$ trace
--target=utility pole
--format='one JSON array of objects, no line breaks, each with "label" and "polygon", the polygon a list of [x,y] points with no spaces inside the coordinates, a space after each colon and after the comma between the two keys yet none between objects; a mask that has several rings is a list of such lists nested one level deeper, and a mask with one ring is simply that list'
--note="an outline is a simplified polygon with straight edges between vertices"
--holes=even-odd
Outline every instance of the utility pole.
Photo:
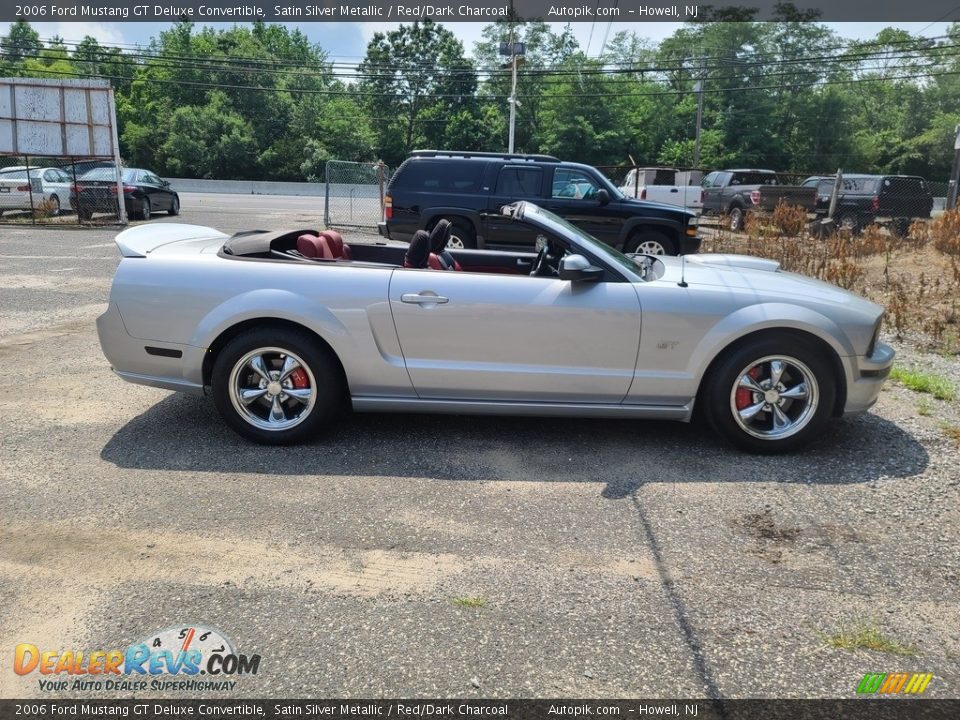
[{"label": "utility pole", "polygon": [[511,93],[508,100],[510,106],[509,123],[509,146],[508,150],[509,154],[514,154],[515,140],[516,108],[520,103],[517,98],[517,83],[518,63],[525,54],[525,43],[513,41],[513,30],[511,27],[511,40],[507,42],[500,42],[499,55],[511,57],[509,65],[503,67],[512,67],[512,82]]},{"label": "utility pole", "polygon": [[695,144],[693,160],[693,164],[694,168],[699,168],[700,164],[701,142],[702,116],[703,112],[704,88],[706,61],[705,57],[700,60],[700,69],[699,78],[694,88],[698,95],[696,122]]},{"label": "utility pole", "polygon": [[515,144],[515,128],[517,99],[516,95],[517,91],[517,55],[513,54],[511,59],[512,71],[512,87],[509,99],[510,106],[509,127],[509,143],[508,152],[513,155]]},{"label": "utility pole", "polygon": [[946,209],[951,210],[956,208],[958,193],[958,181],[960,181],[960,124],[957,127],[957,134],[954,147],[955,152],[948,189],[948,193]]}]

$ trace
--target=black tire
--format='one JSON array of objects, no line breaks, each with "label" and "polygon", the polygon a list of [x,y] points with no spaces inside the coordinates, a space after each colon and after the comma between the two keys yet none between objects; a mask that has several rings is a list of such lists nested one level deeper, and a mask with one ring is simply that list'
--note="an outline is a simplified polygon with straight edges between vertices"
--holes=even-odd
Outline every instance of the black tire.
[{"label": "black tire", "polygon": [[54,204],[50,212],[50,217],[55,217],[60,215],[62,210],[61,205],[59,198],[56,194],[52,194],[50,198],[50,202]]},{"label": "black tire", "polygon": [[740,205],[732,205],[728,211],[728,218],[729,222],[728,227],[731,232],[738,232],[742,231],[745,222],[746,212]]},{"label": "black tire", "polygon": [[171,202],[171,206],[168,211],[169,216],[175,216],[179,215],[180,209],[180,202],[178,196],[174,195]]},{"label": "black tire", "polygon": [[[322,347],[305,332],[287,329],[256,328],[240,334],[226,345],[217,355],[211,375],[213,396],[216,407],[228,426],[243,437],[257,443],[271,445],[286,445],[298,443],[314,438],[327,426],[342,406],[345,390],[340,367],[327,349]],[[256,390],[251,384],[256,374],[244,358],[258,350],[264,350],[261,356],[272,362],[270,370],[280,370],[276,366],[283,354],[267,350],[279,350],[297,358],[307,374],[308,388],[313,390],[312,406],[305,408],[289,397],[281,406],[284,418],[289,414],[293,424],[270,429],[263,426],[271,423],[263,417],[259,426],[254,422],[262,414],[270,417],[269,388],[261,398],[245,404],[238,400],[240,385]],[[251,408],[245,412],[238,408],[242,405]],[[282,389],[292,389],[297,386],[282,385]],[[285,396],[281,391],[278,401]]]},{"label": "black tire", "polygon": [[651,230],[634,232],[625,244],[625,252],[630,253],[635,253],[642,252],[646,254],[659,255],[676,255],[677,251],[674,242],[663,233],[659,231]]},{"label": "black tire", "polygon": [[[835,370],[827,357],[808,340],[791,333],[771,333],[747,341],[726,352],[711,368],[700,397],[705,417],[714,431],[743,450],[761,454],[774,454],[792,451],[808,443],[823,431],[833,412],[836,395]],[[743,388],[747,395],[742,406],[738,390],[741,386],[741,378],[752,372],[751,366],[761,362],[755,382],[759,388],[772,379],[771,357],[787,360],[781,379],[781,389],[775,392],[771,400],[780,410],[779,416],[788,418],[795,427],[777,432],[775,428],[775,409],[766,396]],[[779,392],[786,393],[799,387],[803,379],[807,394],[806,399],[779,398]],[[761,405],[763,409],[757,411],[747,420],[737,418]]]},{"label": "black tire", "polygon": [[845,230],[853,234],[857,234],[861,231],[860,220],[856,213],[848,212],[840,216],[838,224],[838,229]]},{"label": "black tire", "polygon": [[144,197],[141,202],[140,219],[149,220],[151,216],[152,211],[151,204],[149,198]]},{"label": "black tire", "polygon": [[891,224],[890,228],[892,233],[898,237],[904,238],[908,235],[911,222],[910,218],[895,218]]},{"label": "black tire", "polygon": [[84,221],[90,220],[92,217],[92,211],[85,208],[80,207],[77,209],[77,213],[79,220]]},{"label": "black tire", "polygon": [[[462,246],[462,249],[476,249],[477,245],[476,239],[476,235],[472,226],[469,222],[462,219],[450,219],[452,225],[451,230],[451,236],[447,246],[452,249],[457,249]],[[460,245],[456,244],[458,240]]]}]

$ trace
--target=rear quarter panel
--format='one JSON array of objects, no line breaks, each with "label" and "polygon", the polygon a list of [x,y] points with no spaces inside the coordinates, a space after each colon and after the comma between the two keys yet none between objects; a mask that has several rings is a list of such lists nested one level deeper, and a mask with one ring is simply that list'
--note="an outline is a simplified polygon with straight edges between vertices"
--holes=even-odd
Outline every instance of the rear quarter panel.
[{"label": "rear quarter panel", "polygon": [[[127,332],[137,339],[188,346],[206,351],[223,332],[243,321],[280,319],[298,323],[323,338],[340,358],[353,394],[412,394],[390,313],[387,292],[392,268],[364,267],[335,264],[227,259],[210,252],[189,256],[159,253],[146,258],[127,258],[120,262],[110,299],[119,309]],[[204,352],[184,353],[183,377],[190,382],[201,383]]]}]

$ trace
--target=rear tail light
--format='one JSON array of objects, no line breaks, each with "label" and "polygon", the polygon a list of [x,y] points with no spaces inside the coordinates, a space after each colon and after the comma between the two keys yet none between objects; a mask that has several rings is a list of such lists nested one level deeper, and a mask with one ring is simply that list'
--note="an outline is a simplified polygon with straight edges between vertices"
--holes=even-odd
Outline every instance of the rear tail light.
[{"label": "rear tail light", "polygon": [[[123,185],[123,193],[130,193],[136,190],[136,186],[127,185]],[[116,195],[117,193],[117,185],[110,185],[110,193]]]},{"label": "rear tail light", "polygon": [[386,220],[392,219],[393,214],[392,201],[392,197],[388,195],[384,199],[384,216]]},{"label": "rear tail light", "polygon": [[646,188],[643,188],[640,192],[639,199],[644,200],[646,200],[647,196],[647,192]]},{"label": "rear tail light", "polygon": [[756,205],[760,205],[760,196],[761,194],[759,190],[754,190],[750,192],[750,197],[752,204]]},{"label": "rear tail light", "polygon": [[28,192],[31,190],[31,186],[28,184],[25,185],[17,186],[17,190],[21,192]]},{"label": "rear tail light", "polygon": [[75,193],[79,193],[82,187],[75,183],[71,185],[71,192]]},{"label": "rear tail light", "polygon": [[879,196],[874,196],[871,201],[871,211],[875,212],[879,211],[880,207],[880,201]]}]

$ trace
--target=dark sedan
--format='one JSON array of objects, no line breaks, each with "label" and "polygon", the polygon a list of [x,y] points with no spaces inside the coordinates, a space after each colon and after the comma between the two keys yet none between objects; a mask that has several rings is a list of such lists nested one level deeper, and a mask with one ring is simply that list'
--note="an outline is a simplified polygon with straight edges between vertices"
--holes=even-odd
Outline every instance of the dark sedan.
[{"label": "dark sedan", "polygon": [[[127,213],[130,218],[149,219],[152,212],[165,211],[170,215],[179,215],[180,203],[177,193],[170,188],[170,183],[148,170],[137,168],[124,168],[122,172],[123,197]],[[99,167],[89,171],[79,178],[72,189],[71,198],[72,207],[76,208],[80,219],[89,219],[94,212],[116,213],[118,208],[117,197],[118,190],[114,167]]]}]

